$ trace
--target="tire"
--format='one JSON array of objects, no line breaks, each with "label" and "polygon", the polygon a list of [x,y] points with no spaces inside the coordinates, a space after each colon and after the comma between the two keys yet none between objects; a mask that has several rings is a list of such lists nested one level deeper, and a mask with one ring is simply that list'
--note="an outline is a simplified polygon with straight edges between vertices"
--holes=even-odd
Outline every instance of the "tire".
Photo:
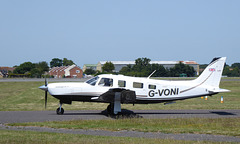
[{"label": "tire", "polygon": [[62,108],[61,107],[61,111],[59,107],[56,111],[57,114],[59,115],[63,115],[64,113],[64,109]]},{"label": "tire", "polygon": [[109,114],[113,114],[114,108],[114,104],[109,104],[107,108],[107,113]]}]

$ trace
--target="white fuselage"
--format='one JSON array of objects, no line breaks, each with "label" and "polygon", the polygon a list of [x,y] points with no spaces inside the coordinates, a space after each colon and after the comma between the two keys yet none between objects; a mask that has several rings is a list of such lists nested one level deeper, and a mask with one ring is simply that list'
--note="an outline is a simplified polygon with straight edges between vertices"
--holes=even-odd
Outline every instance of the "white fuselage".
[{"label": "white fuselage", "polygon": [[121,112],[121,103],[131,103],[135,104],[154,103],[168,102],[203,96],[212,95],[216,94],[220,92],[229,92],[229,90],[219,88],[220,83],[223,70],[226,59],[226,57],[221,57],[217,58],[214,58],[211,62],[202,73],[199,77],[193,80],[181,81],[177,81],[157,80],[146,78],[142,78],[119,75],[113,75],[109,74],[99,75],[83,83],[57,83],[47,84],[47,81],[45,81],[45,85],[38,87],[45,91],[45,107],[47,102],[47,93],[48,91],[51,95],[60,100],[60,107],[56,110],[57,114],[63,114],[64,110],[61,107],[63,103],[70,104],[74,101],[101,102],[109,103],[109,106],[107,108],[108,113],[112,113],[116,114]]},{"label": "white fuselage", "polygon": [[[95,99],[110,89],[119,88],[135,91],[136,95],[136,103],[156,103],[160,102],[177,100],[182,99],[186,99],[190,97],[196,97],[214,94],[207,90],[208,88],[203,85],[196,84],[194,80],[184,81],[175,81],[157,80],[145,78],[141,78],[125,76],[121,75],[99,75],[94,82],[74,83],[53,83],[48,85],[48,90],[51,95],[57,98],[69,98],[73,101],[95,101]],[[105,85],[103,84],[103,80],[110,80],[112,84]]]}]

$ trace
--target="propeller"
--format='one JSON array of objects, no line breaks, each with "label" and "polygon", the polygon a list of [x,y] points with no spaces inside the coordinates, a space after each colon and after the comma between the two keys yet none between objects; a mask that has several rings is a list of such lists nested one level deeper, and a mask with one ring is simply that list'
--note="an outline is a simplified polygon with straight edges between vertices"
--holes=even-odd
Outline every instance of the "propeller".
[{"label": "propeller", "polygon": [[[48,90],[45,90],[45,110],[47,106],[47,94]],[[47,87],[48,83],[46,77],[45,80],[45,87]]]},{"label": "propeller", "polygon": [[40,89],[45,91],[45,110],[47,106],[47,97],[48,87],[48,83],[46,77],[45,80],[45,85],[40,86],[39,89]]}]

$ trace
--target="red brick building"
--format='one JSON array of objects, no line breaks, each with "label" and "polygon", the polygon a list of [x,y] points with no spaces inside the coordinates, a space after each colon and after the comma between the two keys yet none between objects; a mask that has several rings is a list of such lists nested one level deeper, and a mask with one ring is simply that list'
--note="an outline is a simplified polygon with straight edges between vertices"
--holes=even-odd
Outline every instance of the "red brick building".
[{"label": "red brick building", "polygon": [[64,78],[62,77],[71,78],[82,78],[83,76],[83,72],[81,68],[75,65],[71,65],[73,66],[68,66],[54,67],[49,71],[49,75],[54,76],[54,78]]},{"label": "red brick building", "polygon": [[16,69],[12,67],[0,67],[0,78],[7,77],[9,76],[9,72],[12,72]]}]

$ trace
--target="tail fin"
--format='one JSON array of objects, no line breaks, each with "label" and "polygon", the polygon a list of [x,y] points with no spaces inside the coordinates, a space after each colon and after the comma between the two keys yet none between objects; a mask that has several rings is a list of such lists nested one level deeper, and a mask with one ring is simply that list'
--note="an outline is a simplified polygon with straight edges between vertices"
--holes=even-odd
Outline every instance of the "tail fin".
[{"label": "tail fin", "polygon": [[217,88],[219,88],[220,81],[221,79],[224,66],[226,59],[226,57],[221,57],[217,58],[214,58],[211,62],[202,73],[197,79],[195,79],[196,82],[202,84],[210,86]]}]

